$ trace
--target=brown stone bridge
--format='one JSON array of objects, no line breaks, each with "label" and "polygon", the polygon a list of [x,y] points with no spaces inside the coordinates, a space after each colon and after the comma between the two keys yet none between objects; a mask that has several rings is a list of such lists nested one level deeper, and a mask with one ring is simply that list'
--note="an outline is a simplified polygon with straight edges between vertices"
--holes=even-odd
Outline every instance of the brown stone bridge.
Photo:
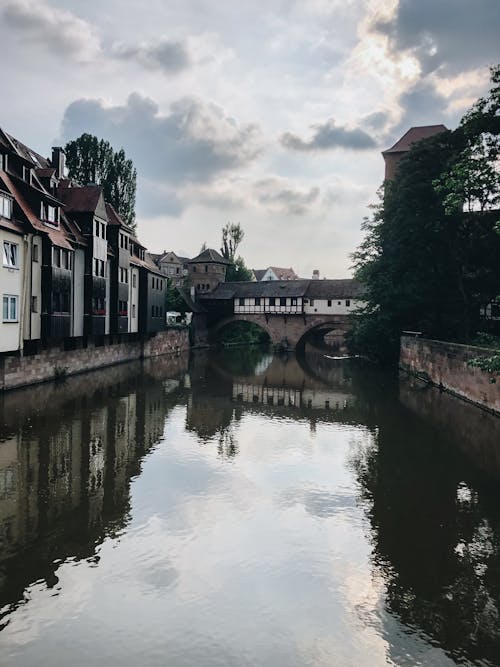
[{"label": "brown stone bridge", "polygon": [[267,332],[273,345],[281,345],[293,351],[302,343],[306,336],[316,333],[319,335],[334,331],[343,337],[350,327],[348,315],[298,314],[266,313],[236,313],[211,322],[208,328],[209,341],[214,341],[222,330],[233,323],[238,321],[254,323]]}]

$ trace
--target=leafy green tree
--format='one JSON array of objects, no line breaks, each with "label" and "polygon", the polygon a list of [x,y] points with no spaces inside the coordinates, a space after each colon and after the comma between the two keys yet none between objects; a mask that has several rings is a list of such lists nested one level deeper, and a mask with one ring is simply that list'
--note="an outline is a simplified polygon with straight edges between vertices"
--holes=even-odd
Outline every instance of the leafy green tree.
[{"label": "leafy green tree", "polygon": [[222,242],[221,253],[228,261],[234,262],[237,249],[243,240],[244,236],[244,232],[239,223],[230,223],[228,222],[222,230]]},{"label": "leafy green tree", "polygon": [[250,281],[252,278],[252,272],[247,268],[243,259],[241,256],[236,257],[236,252],[244,237],[244,231],[239,223],[228,223],[222,230],[222,242],[221,253],[225,258],[231,262],[226,273],[226,281],[230,282],[235,281]]},{"label": "leafy green tree", "polygon": [[115,152],[109,142],[89,134],[85,133],[78,138],[67,143],[65,147],[67,165],[69,176],[84,185],[91,183],[101,185],[105,199],[116,209],[126,224],[135,229],[135,205],[137,172],[131,160],[127,158],[123,149]]},{"label": "leafy green tree", "polygon": [[415,144],[399,164],[395,180],[386,182],[379,202],[371,218],[364,221],[365,239],[353,256],[356,276],[365,286],[366,306],[354,316],[349,342],[351,350],[385,361],[397,359],[400,335],[403,330],[422,331],[424,335],[452,340],[468,341],[478,328],[480,307],[498,293],[500,284],[500,238],[495,232],[498,181],[492,173],[495,167],[495,134],[498,130],[498,107],[490,100],[499,97],[496,82],[488,98],[479,101],[454,132],[445,132]]}]

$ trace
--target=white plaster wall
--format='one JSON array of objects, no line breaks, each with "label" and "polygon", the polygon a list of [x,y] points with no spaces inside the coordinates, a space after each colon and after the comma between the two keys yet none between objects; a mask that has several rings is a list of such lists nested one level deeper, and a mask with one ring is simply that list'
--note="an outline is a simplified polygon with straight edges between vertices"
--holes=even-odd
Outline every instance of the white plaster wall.
[{"label": "white plaster wall", "polygon": [[239,305],[239,299],[235,297],[234,304],[234,313],[241,314],[249,313],[250,314],[261,313],[284,314],[292,314],[303,313],[302,297],[296,297],[296,304],[292,305],[292,301],[291,297],[286,297],[286,305],[280,305],[280,297],[275,297],[275,305],[270,305],[270,298],[266,297],[261,297],[260,305],[255,305],[255,301],[254,297],[244,299],[244,305]]},{"label": "white plaster wall", "polygon": [[[23,288],[23,279],[25,267],[24,258],[24,243],[23,236],[4,230],[0,229],[0,344],[0,352],[19,350],[20,328],[21,313],[24,306],[22,290]],[[3,295],[18,296],[18,305],[17,312],[18,318],[17,322],[3,322]],[[19,268],[11,268],[4,266],[3,259],[3,241],[7,241],[18,245],[18,260]]]},{"label": "white plaster wall", "polygon": [[363,302],[351,299],[349,307],[346,304],[346,299],[339,299],[331,298],[331,306],[328,306],[328,300],[314,299],[313,305],[309,302],[304,304],[304,312],[307,314],[342,315],[347,315],[351,313],[361,306]]}]

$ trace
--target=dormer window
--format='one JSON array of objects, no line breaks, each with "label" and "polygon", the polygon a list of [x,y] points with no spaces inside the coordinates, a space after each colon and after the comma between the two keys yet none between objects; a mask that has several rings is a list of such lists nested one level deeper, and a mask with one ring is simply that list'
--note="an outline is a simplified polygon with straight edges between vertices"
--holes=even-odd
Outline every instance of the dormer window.
[{"label": "dormer window", "polygon": [[47,211],[47,221],[53,224],[57,224],[57,211],[56,207],[49,205],[48,204]]},{"label": "dormer window", "polygon": [[24,180],[29,183],[31,183],[31,176],[32,172],[31,168],[24,166],[23,167],[23,180]]},{"label": "dormer window", "polygon": [[12,200],[10,197],[0,193],[0,216],[8,219],[12,219]]},{"label": "dormer window", "polygon": [[0,154],[0,170],[8,171],[8,155],[6,154]]}]

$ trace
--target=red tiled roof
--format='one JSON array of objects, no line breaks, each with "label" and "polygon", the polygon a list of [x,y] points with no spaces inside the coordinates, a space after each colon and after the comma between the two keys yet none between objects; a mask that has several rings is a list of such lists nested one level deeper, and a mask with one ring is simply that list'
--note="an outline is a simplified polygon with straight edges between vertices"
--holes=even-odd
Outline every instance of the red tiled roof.
[{"label": "red tiled roof", "polygon": [[292,268],[284,268],[271,266],[270,268],[276,275],[279,280],[294,280],[298,279],[298,277]]},{"label": "red tiled roof", "polygon": [[29,222],[33,228],[48,235],[54,245],[72,250],[72,247],[64,231],[60,228],[52,228],[45,225],[42,222],[35,214],[26,200],[21,189],[17,186],[9,175],[5,172],[0,172],[1,179],[23,212]]},{"label": "red tiled roof", "polygon": [[199,263],[210,262],[222,264],[229,264],[231,263],[215,250],[213,249],[206,249],[196,257],[190,260],[189,259],[189,263]]},{"label": "red tiled roof", "polygon": [[438,125],[420,126],[411,128],[390,148],[382,152],[382,154],[406,152],[410,149],[412,144],[435,135],[447,131],[447,129],[444,125],[440,124]]},{"label": "red tiled roof", "polygon": [[97,207],[102,190],[101,186],[93,185],[88,186],[74,187],[57,187],[57,194],[60,199],[65,205],[65,210],[72,212],[95,212]]}]

